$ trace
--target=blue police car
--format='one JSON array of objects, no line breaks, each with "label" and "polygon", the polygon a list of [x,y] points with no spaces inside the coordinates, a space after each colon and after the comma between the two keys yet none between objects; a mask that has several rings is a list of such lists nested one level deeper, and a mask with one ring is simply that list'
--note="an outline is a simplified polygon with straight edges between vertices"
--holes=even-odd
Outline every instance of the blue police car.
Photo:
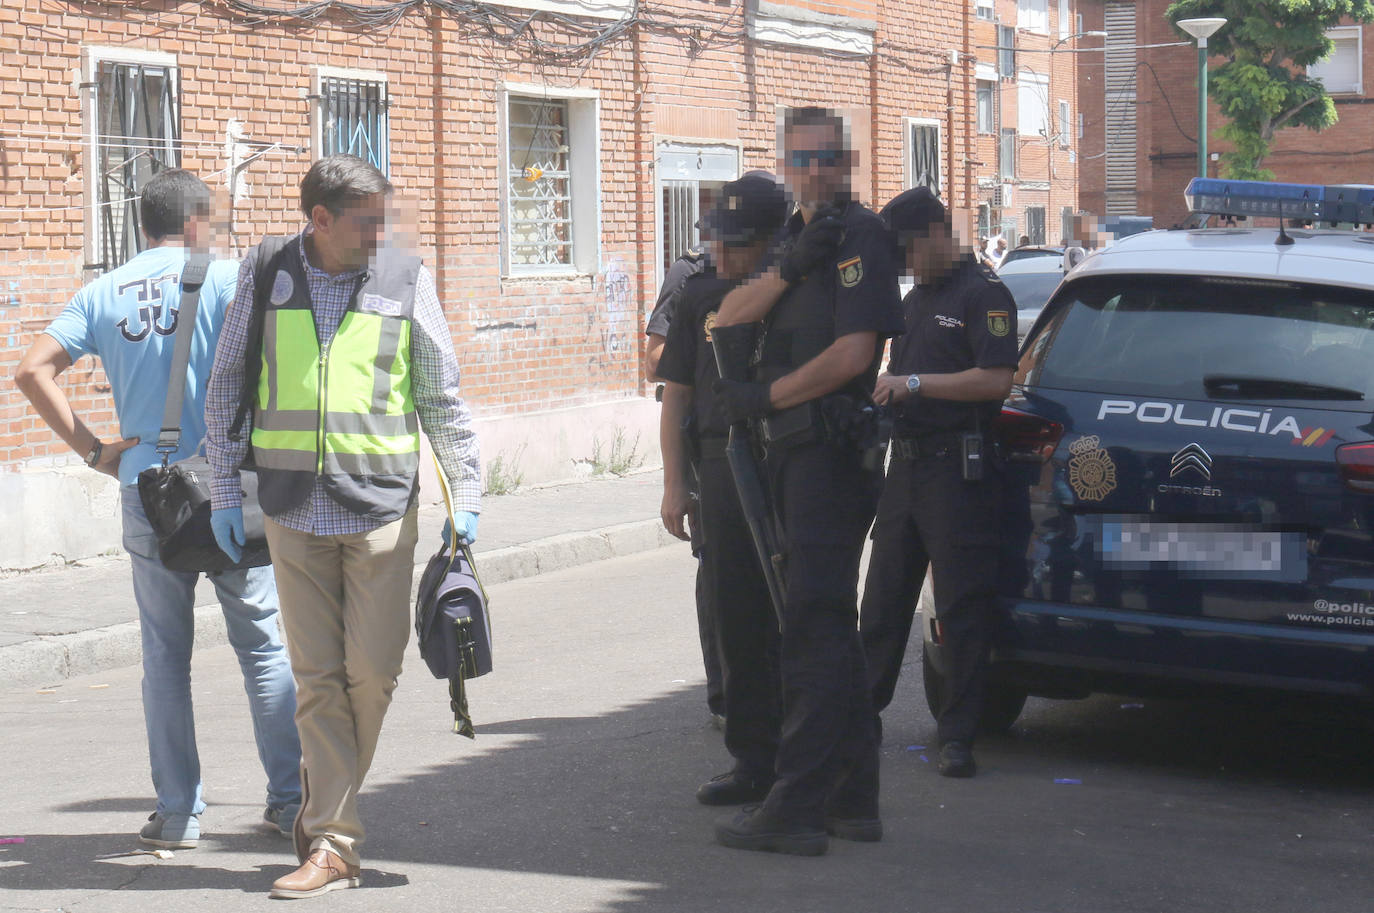
[{"label": "blue police car", "polygon": [[[1000,430],[1010,462],[1003,614],[994,641],[984,730],[1010,727],[1028,694],[1075,698],[1101,691],[1132,694],[1189,694],[1208,686],[1258,688],[1374,698],[1374,235],[1351,230],[1218,227],[1137,234],[1089,257],[1067,276],[1027,336]],[[1188,189],[1194,212],[1325,222],[1374,223],[1374,189],[1197,180]],[[938,699],[943,683],[938,625],[927,601],[924,614],[924,670],[928,699]]]}]

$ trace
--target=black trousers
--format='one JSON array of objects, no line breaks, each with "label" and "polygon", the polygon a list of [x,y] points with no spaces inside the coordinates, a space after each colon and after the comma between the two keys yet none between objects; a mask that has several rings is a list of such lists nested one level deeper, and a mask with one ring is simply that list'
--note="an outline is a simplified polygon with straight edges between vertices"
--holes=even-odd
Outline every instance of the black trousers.
[{"label": "black trousers", "polygon": [[948,664],[945,697],[937,717],[939,740],[972,743],[981,709],[986,676],[988,636],[999,587],[999,529],[1005,467],[999,460],[986,460],[985,479],[973,483],[963,479],[961,452],[953,445],[945,453],[912,459],[892,457],[872,534],[873,545],[861,609],[861,631],[868,666],[873,707],[879,713],[890,704],[900,673],[919,594],[929,564],[932,570],[935,605]]},{"label": "black trousers", "polygon": [[699,520],[690,526],[691,543],[694,556],[698,558],[698,566],[695,578],[695,598],[699,637],[706,681],[706,695],[709,712],[713,714],[725,715],[723,678],[716,626],[717,611],[713,604],[715,588],[711,578],[711,572],[703,559],[701,522]]},{"label": "black trousers", "polygon": [[862,469],[859,453],[850,446],[809,443],[769,457],[770,486],[786,540],[786,600],[781,648],[783,723],[776,764],[777,779],[764,808],[784,819],[822,827],[827,810],[843,816],[877,815],[878,796],[878,751],[864,653],[857,627],[857,584],[864,539],[874,514],[881,483],[880,474]]},{"label": "black trousers", "polygon": [[725,727],[725,744],[740,773],[756,778],[772,778],[781,721],[781,700],[778,664],[779,642],[776,617],[728,463],[724,458],[706,458],[697,463],[702,533],[701,569],[708,586],[707,600],[712,610],[713,652],[719,659]]}]

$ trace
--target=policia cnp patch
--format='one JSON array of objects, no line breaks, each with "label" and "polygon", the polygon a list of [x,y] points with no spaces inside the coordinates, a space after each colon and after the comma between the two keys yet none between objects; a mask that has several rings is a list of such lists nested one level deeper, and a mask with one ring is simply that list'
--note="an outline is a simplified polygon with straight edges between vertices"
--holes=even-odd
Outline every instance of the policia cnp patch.
[{"label": "policia cnp patch", "polygon": [[991,310],[987,312],[987,324],[989,333],[996,337],[1005,337],[1010,331],[1009,311],[998,310],[994,311]]},{"label": "policia cnp patch", "polygon": [[837,268],[841,285],[848,288],[856,287],[863,279],[863,266],[861,257],[857,256],[837,264]]}]

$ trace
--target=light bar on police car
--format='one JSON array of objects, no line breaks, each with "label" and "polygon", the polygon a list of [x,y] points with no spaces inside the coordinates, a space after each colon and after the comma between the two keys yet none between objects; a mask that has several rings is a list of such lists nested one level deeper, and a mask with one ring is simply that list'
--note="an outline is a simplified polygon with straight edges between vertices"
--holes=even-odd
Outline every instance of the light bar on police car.
[{"label": "light bar on police car", "polygon": [[1322,206],[1328,188],[1322,185],[1219,179],[1195,177],[1191,180],[1184,194],[1191,212],[1242,217],[1276,217],[1315,220],[1323,219]]}]

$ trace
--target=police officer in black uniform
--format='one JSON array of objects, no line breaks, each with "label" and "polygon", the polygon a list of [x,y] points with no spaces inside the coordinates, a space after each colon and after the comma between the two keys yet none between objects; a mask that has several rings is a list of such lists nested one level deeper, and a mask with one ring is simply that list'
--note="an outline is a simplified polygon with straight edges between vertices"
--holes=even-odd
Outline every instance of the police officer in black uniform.
[{"label": "police officer in black uniform", "polygon": [[800,209],[788,222],[788,242],[777,268],[729,293],[722,306],[714,333],[717,348],[748,351],[749,322],[765,320],[751,380],[722,379],[718,388],[729,420],[756,419],[765,453],[768,485],[785,542],[785,599],[782,615],[781,659],[784,719],[775,768],[776,780],[762,805],[716,825],[717,840],[728,847],[811,855],[826,852],[830,835],[864,841],[880,840],[877,744],[862,645],[857,632],[857,583],[864,538],[874,514],[881,482],[881,461],[864,448],[875,441],[868,403],[886,338],[902,331],[897,276],[891,243],[879,218],[852,199],[851,177],[855,159],[843,117],[825,108],[800,108],[785,113],[782,165],[787,184]]},{"label": "police officer in black uniform", "polygon": [[[687,281],[708,268],[708,256],[703,246],[696,246],[684,253],[668,269],[646,326],[646,377],[650,382],[659,381],[658,366]],[[693,556],[699,560],[695,594],[699,637],[705,674],[707,702],[712,724],[717,729],[724,729],[725,713],[723,675],[714,621],[716,613],[710,604],[711,585],[706,567],[701,563],[701,546],[699,524],[695,517],[688,527]],[[660,402],[665,389],[661,385],[657,391]],[[695,499],[695,485],[688,498]]]},{"label": "police officer in black uniform", "polygon": [[974,776],[972,748],[984,693],[988,632],[998,590],[998,555],[1005,468],[993,444],[993,423],[1010,388],[1017,358],[1016,309],[1012,296],[994,273],[957,242],[945,207],[924,186],[901,193],[881,211],[919,284],[904,299],[906,334],[893,344],[888,371],[877,379],[873,399],[896,408],[891,460],[872,536],[873,545],[861,609],[861,627],[876,713],[892,701],[927,564],[931,565],[939,639],[947,659],[946,687],[938,714],[939,773],[953,777]]},{"label": "police officer in black uniform", "polygon": [[781,716],[777,661],[777,623],[725,455],[729,429],[711,390],[718,376],[711,333],[723,295],[755,272],[788,214],[788,198],[774,177],[766,172],[752,172],[726,185],[703,223],[713,265],[686,280],[658,367],[665,384],[660,434],[664,465],[663,521],[670,532],[685,539],[683,520],[690,510],[685,456],[689,454],[699,493],[695,525],[701,536],[701,576],[706,585],[704,602],[715,613],[708,623],[718,638],[713,646],[721,661],[724,688],[725,746],[735,760],[733,768],[702,785],[696,796],[705,805],[728,805],[762,800],[771,786]]}]

